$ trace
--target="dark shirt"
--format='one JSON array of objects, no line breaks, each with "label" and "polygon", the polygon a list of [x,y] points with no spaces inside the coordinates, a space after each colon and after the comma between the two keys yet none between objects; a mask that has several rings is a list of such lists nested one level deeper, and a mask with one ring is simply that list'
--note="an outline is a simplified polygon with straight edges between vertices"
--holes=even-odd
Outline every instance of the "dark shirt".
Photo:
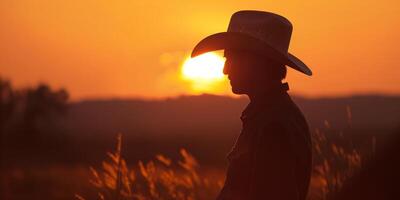
[{"label": "dark shirt", "polygon": [[305,200],[310,180],[312,164],[311,141],[308,125],[303,115],[287,93],[288,87],[287,82],[278,89],[271,90],[252,100],[243,112],[241,117],[242,123],[242,130],[231,151],[227,156],[229,163],[224,186],[216,200],[232,200],[236,199],[245,200],[261,199],[282,200]]}]

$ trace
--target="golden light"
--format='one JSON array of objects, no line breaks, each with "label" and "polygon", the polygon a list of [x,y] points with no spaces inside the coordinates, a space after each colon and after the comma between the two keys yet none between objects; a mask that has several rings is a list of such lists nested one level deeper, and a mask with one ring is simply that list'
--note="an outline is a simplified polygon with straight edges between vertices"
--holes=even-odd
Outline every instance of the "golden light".
[{"label": "golden light", "polygon": [[182,75],[183,79],[188,80],[192,82],[192,87],[195,91],[200,92],[207,92],[214,91],[218,90],[218,86],[224,81],[227,80],[223,73],[223,69],[225,60],[225,58],[213,52],[209,52],[198,56],[194,58],[187,58],[183,64],[182,69]]},{"label": "golden light", "polygon": [[184,77],[194,80],[203,79],[207,79],[212,80],[217,79],[221,79],[224,77],[223,70],[225,59],[217,54],[212,52],[210,52],[198,56],[194,58],[189,58],[184,62],[182,70]]}]

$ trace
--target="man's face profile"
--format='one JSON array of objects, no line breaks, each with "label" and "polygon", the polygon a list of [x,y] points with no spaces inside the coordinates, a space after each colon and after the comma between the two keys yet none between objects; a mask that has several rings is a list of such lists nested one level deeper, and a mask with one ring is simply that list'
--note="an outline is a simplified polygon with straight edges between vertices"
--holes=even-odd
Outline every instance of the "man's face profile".
[{"label": "man's face profile", "polygon": [[226,59],[223,71],[229,78],[232,89],[233,94],[248,94],[255,90],[260,85],[257,85],[259,79],[265,79],[265,71],[261,69],[262,61],[258,55],[251,52],[246,51],[232,50],[226,49],[224,52],[224,56]]}]

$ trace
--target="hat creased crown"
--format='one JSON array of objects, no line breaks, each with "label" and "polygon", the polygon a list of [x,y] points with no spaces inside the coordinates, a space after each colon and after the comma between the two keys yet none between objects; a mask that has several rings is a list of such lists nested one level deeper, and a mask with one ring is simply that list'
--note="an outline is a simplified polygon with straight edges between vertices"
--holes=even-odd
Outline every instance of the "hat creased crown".
[{"label": "hat creased crown", "polygon": [[292,30],[292,24],[285,18],[279,15],[273,13],[260,11],[240,11],[233,14],[230,21],[228,28],[228,32],[239,32],[253,37],[266,43],[282,53],[287,54],[289,46]]}]

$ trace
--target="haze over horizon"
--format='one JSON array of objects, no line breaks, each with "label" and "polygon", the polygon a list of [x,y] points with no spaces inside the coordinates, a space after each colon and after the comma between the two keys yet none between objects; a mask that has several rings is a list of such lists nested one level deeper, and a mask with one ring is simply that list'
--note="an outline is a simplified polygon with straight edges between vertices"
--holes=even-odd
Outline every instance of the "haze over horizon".
[{"label": "haze over horizon", "polygon": [[125,0],[116,2],[102,0],[96,1],[77,1],[21,0],[21,1],[0,1],[0,41],[2,45],[0,49],[0,77],[11,80],[15,87],[31,86],[43,82],[55,88],[65,87],[70,93],[73,100],[92,98],[160,98],[205,93],[220,95],[227,95],[231,94],[228,82],[222,81],[210,91],[194,91],[192,83],[180,78],[181,66],[195,44],[203,38],[214,33],[226,31],[230,16],[236,11],[246,9],[264,10],[280,14],[288,18],[294,26],[290,48],[290,52],[299,57],[313,69],[314,76],[310,78],[290,70],[287,78],[292,93],[308,97],[331,96],[378,93],[396,95],[400,94],[400,64],[397,48],[400,44],[400,3],[394,0],[376,1],[337,1],[323,2],[315,0],[307,1],[254,2],[222,1],[215,2],[210,0],[198,2],[165,1],[138,2]]}]

